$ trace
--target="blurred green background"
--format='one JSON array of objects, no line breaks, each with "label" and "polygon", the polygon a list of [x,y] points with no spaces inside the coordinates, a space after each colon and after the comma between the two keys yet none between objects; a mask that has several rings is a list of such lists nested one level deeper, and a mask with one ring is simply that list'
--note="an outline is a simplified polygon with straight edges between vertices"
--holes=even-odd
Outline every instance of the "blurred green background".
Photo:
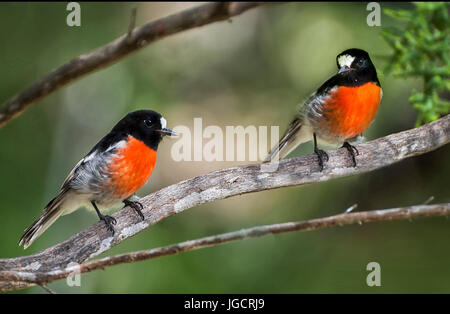
[{"label": "blurred green background", "polygon": [[[96,214],[84,209],[61,218],[25,252],[16,244],[24,229],[40,214],[48,200],[54,196],[69,171],[120,118],[132,110],[147,108],[161,112],[167,118],[169,127],[184,125],[193,127],[193,117],[203,117],[203,125],[279,125],[282,133],[300,103],[336,71],[335,56],[344,49],[356,47],[368,50],[378,70],[384,95],[377,117],[364,137],[369,140],[414,127],[417,114],[408,102],[412,88],[421,89],[421,81],[399,79],[383,74],[386,58],[392,52],[380,35],[382,28],[395,22],[383,13],[380,27],[367,27],[366,3],[289,3],[253,9],[229,22],[217,23],[175,35],[157,42],[112,66],[87,76],[44,99],[0,130],[0,258],[13,257],[37,252],[59,242],[97,222]],[[81,287],[67,287],[65,280],[48,285],[55,291],[69,293],[389,293],[450,292],[450,252],[447,242],[450,236],[449,219],[431,218],[411,221],[389,222],[263,237],[138,263],[117,266],[81,276]],[[197,207],[167,219],[117,246],[102,256],[151,248],[252,226],[321,217],[340,213],[357,202],[359,211],[420,204],[433,195],[435,203],[450,202],[450,145],[436,151],[369,173],[307,186],[287,188],[236,197]],[[0,8],[0,57],[3,76],[0,80],[0,99],[1,103],[50,71],[74,57],[92,50],[115,39],[127,31],[132,8],[137,7],[137,26],[197,4],[185,3],[81,3],[81,27],[66,26],[66,3],[1,3]],[[160,146],[157,166],[151,179],[137,194],[142,196],[184,179],[244,162],[174,162],[170,156],[172,141],[166,139]],[[368,287],[366,265],[373,260],[381,265],[381,287]],[[382,7],[413,9],[411,4],[381,3]],[[313,146],[309,143],[301,146],[294,154],[311,154]],[[23,290],[18,293],[46,293],[40,287]]]}]

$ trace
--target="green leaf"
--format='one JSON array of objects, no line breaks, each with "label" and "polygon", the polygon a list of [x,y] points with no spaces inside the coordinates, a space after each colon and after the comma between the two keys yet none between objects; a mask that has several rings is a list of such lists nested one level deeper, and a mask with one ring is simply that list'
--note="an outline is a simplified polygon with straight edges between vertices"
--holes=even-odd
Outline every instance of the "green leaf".
[{"label": "green leaf", "polygon": [[437,119],[441,115],[450,113],[450,105],[448,101],[443,99],[441,93],[450,90],[450,36],[449,3],[414,3],[414,10],[402,10],[384,9],[385,14],[404,24],[404,28],[389,27],[382,30],[381,35],[393,51],[388,60],[384,71],[398,77],[407,78],[419,77],[423,82],[423,92],[412,91],[409,101],[418,113],[416,124],[427,123]]}]

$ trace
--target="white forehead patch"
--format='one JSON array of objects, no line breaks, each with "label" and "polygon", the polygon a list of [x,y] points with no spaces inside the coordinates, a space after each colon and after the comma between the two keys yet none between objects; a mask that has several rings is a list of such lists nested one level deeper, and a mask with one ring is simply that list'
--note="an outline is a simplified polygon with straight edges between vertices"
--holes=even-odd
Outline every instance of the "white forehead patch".
[{"label": "white forehead patch", "polygon": [[341,67],[345,66],[350,67],[353,62],[355,58],[354,56],[348,55],[341,55],[343,56],[339,56],[337,62],[338,60],[339,67]]},{"label": "white forehead patch", "polygon": [[167,127],[167,122],[165,118],[162,117],[160,118],[161,128],[163,128],[163,129]]}]

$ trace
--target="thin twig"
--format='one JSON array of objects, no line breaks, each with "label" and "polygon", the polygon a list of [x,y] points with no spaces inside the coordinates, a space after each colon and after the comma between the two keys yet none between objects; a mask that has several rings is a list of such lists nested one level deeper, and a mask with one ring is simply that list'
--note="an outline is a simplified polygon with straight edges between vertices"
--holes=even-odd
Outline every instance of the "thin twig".
[{"label": "thin twig", "polygon": [[46,284],[42,283],[43,284],[39,284],[40,287],[44,289],[47,293],[52,294],[56,294],[56,292],[48,287]]},{"label": "thin twig", "polygon": [[130,41],[131,41],[132,33],[135,27],[136,21],[136,17],[137,9],[136,7],[132,9],[131,17],[130,19],[130,23],[127,36],[129,40]]},{"label": "thin twig", "polygon": [[349,213],[351,212],[358,207],[358,204],[353,204],[353,205],[346,209],[345,212],[345,213]]},{"label": "thin twig", "polygon": [[[163,247],[112,256],[86,263],[79,266],[78,273],[86,273],[112,266],[126,263],[130,263],[152,259],[177,254],[184,252],[252,238],[264,236],[270,234],[278,234],[292,232],[317,230],[327,228],[365,223],[398,220],[402,220],[421,217],[442,216],[446,216],[450,215],[450,202],[445,204],[427,205],[422,205],[399,208],[369,211],[365,211],[356,213],[345,213],[327,217],[302,221],[291,222],[259,226],[197,239],[183,242]],[[0,271],[0,281],[14,281],[32,283],[38,284],[44,287],[42,283],[46,283],[65,278],[73,272],[73,268],[57,270],[45,273],[37,272],[25,273],[27,272]]]},{"label": "thin twig", "polygon": [[430,196],[423,204],[424,205],[430,204],[434,199],[434,196]]},{"label": "thin twig", "polygon": [[[240,14],[250,9],[265,4],[253,2],[223,3],[219,2],[206,4],[171,15],[146,24],[127,33],[115,40],[90,52],[77,57],[59,67],[32,84],[27,88],[13,97],[5,101],[0,108],[0,128],[16,117],[33,104],[64,86],[85,75],[115,63],[124,57],[158,40],[180,32],[227,19]],[[134,23],[133,15],[130,28]]]},{"label": "thin twig", "polygon": [[[171,216],[198,205],[238,195],[289,186],[309,184],[357,174],[361,174],[388,166],[407,158],[430,152],[450,142],[450,114],[432,123],[413,129],[394,134],[369,142],[358,145],[359,154],[357,167],[352,167],[352,162],[346,150],[340,149],[328,152],[329,159],[322,172],[318,166],[316,157],[312,155],[282,160],[275,172],[262,172],[260,164],[247,165],[216,171],[174,184],[140,199],[143,205],[144,221],[139,221],[131,208],[127,207],[113,215],[117,222],[113,237],[104,224],[100,222],[62,242],[41,252],[32,255],[13,258],[0,259],[0,271],[31,273],[31,271],[45,273],[60,269],[65,269],[69,263],[75,262],[80,264],[108,250],[126,239]],[[0,291],[26,287],[25,283],[0,281]],[[350,217],[358,213],[344,214]]]}]

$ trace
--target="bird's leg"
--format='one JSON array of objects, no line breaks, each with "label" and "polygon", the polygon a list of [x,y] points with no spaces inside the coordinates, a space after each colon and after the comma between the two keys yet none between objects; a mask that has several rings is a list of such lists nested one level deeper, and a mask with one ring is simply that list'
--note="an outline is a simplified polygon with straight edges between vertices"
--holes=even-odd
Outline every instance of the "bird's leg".
[{"label": "bird's leg", "polygon": [[117,222],[115,218],[110,216],[101,214],[94,201],[90,201],[93,206],[100,220],[104,222],[109,230],[111,231],[114,236],[115,232],[113,225],[115,225]]},{"label": "bird's leg", "polygon": [[329,160],[329,156],[328,155],[325,151],[318,148],[317,143],[316,135],[317,134],[313,133],[314,143],[314,151],[317,156],[319,161],[320,171],[323,171],[324,160],[327,161]]},{"label": "bird's leg", "polygon": [[132,201],[128,199],[126,199],[122,202],[126,205],[124,206],[129,206],[135,210],[141,218],[143,220],[145,219],[144,215],[142,211],[144,207],[143,206],[140,202],[136,201]]},{"label": "bird's leg", "polygon": [[346,148],[350,154],[353,162],[353,167],[356,167],[356,156],[359,155],[359,152],[356,147],[347,142],[344,142],[342,146]]}]

